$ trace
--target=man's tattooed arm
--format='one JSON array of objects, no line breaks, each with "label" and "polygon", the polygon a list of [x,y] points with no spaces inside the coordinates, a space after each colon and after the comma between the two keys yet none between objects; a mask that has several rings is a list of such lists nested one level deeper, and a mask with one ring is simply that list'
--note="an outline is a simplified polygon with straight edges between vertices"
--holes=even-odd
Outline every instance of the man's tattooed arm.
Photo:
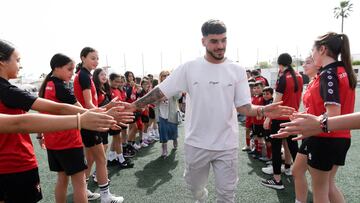
[{"label": "man's tattooed arm", "polygon": [[158,87],[156,87],[144,96],[138,100],[134,102],[135,107],[138,109],[145,107],[148,104],[154,103],[158,101],[163,99],[165,96]]}]

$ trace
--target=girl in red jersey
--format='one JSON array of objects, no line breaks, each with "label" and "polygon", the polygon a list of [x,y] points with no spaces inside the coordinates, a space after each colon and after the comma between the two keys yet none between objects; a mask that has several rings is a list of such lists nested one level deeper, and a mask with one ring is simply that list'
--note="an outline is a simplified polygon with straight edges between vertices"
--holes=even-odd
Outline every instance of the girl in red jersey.
[{"label": "girl in red jersey", "polygon": [[[0,196],[0,202],[36,202],[42,199],[37,163],[34,152],[32,143],[29,134],[25,133],[11,133],[7,134],[0,134],[0,166]],[[71,105],[58,103],[40,98],[34,97],[30,93],[20,89],[15,86],[10,84],[8,80],[16,78],[20,67],[20,56],[18,51],[8,42],[0,40],[0,113],[6,114],[19,115],[25,114],[28,110],[32,109],[38,111],[43,111],[55,114],[73,114],[82,113],[86,111],[85,109]]]},{"label": "girl in red jersey", "polygon": [[[88,200],[86,192],[85,169],[87,168],[84,157],[83,146],[79,130],[69,130],[65,131],[62,131],[40,134],[40,139],[44,139],[47,151],[49,167],[51,171],[56,171],[58,176],[55,191],[55,199],[57,203],[66,202],[67,188],[70,176],[73,186],[74,202],[87,202]],[[66,85],[70,80],[74,72],[74,62],[68,57],[62,54],[55,54],[50,61],[51,71],[46,77],[39,91],[39,96],[46,99],[61,103],[65,103],[81,107],[80,102],[79,104],[71,91]]]},{"label": "girl in red jersey", "polygon": [[[351,143],[351,135],[349,130],[345,130],[329,131],[328,124],[328,117],[331,117],[353,113],[355,100],[356,77],[351,64],[351,57],[348,37],[344,34],[339,34],[331,32],[320,37],[315,41],[312,52],[312,56],[316,65],[322,67],[318,76],[313,82],[310,88],[308,88],[309,94],[304,96],[304,103],[306,105],[306,112],[320,117],[315,124],[321,126],[323,132],[314,136],[309,138],[306,142],[308,155],[307,160],[308,167],[312,180],[313,196],[314,202],[346,202],[340,190],[336,187],[335,180],[336,173],[339,167],[345,164],[346,155]],[[275,137],[288,136],[286,128]],[[307,118],[310,116],[305,115],[303,116],[297,116],[301,119],[299,123],[303,123],[302,117]],[[337,60],[341,54],[341,61]],[[284,124],[281,126],[286,126],[289,124]],[[294,122],[298,122],[296,118]],[[299,133],[299,130],[294,131]]]},{"label": "girl in red jersey", "polygon": [[[303,87],[303,83],[302,76],[293,69],[291,65],[292,64],[292,60],[291,56],[287,53],[283,53],[278,57],[279,73],[278,79],[276,85],[276,94],[274,102],[284,101],[282,105],[292,107],[297,111],[299,108],[302,92]],[[282,139],[271,139],[272,155],[273,177],[267,180],[261,181],[262,185],[276,189],[284,189],[281,179],[281,153]],[[285,122],[289,122],[289,117],[282,117],[271,120],[271,128],[269,124],[271,119],[266,118],[264,124],[264,129],[271,129],[271,134],[275,134],[280,128],[280,124]],[[287,140],[288,146],[292,157],[294,161],[298,150],[297,141],[293,141],[290,136]],[[285,169],[290,170],[290,164],[285,164]]]},{"label": "girl in red jersey", "polygon": [[[321,67],[319,76],[314,80],[313,84],[309,89],[310,93],[308,97],[304,97],[307,112],[316,116],[323,115],[324,118],[351,113],[354,111],[356,77],[351,64],[351,57],[348,37],[344,34],[329,33],[318,38],[315,42],[313,47],[312,54],[314,61],[317,66]],[[345,130],[329,132],[325,127],[324,132],[316,136],[309,138],[307,142],[308,154],[308,167],[312,180],[313,194],[314,202],[346,202],[342,194],[335,184],[335,178],[338,167],[345,164],[346,154],[350,146],[350,139],[351,135],[349,130]],[[341,56],[341,61],[337,61],[340,54]]]},{"label": "girl in red jersey", "polygon": [[[124,89],[126,93],[126,102],[131,103],[132,103],[137,100],[138,96],[137,92],[138,90],[138,88],[135,82],[135,78],[134,74],[130,71],[126,71],[125,74],[126,84],[124,87]],[[137,150],[138,150],[142,147],[141,146],[136,144],[135,142],[136,136],[137,130],[138,132],[138,127],[136,123],[140,118],[140,111],[133,112],[135,117],[134,122],[130,123],[129,126],[128,137],[128,141],[132,147],[133,147]]]},{"label": "girl in red jersey", "polygon": [[[123,202],[123,197],[118,197],[114,196],[110,193],[106,163],[106,157],[101,137],[99,134],[99,132],[86,130],[81,130],[81,134],[85,149],[88,168],[86,171],[87,180],[90,175],[92,165],[95,161],[96,165],[96,175],[99,187],[100,187],[101,203],[110,202],[114,203]],[[79,64],[77,68],[77,73],[74,80],[74,92],[77,99],[85,108],[90,109],[98,107],[98,98],[95,86],[90,72],[96,68],[98,64],[98,54],[96,50],[89,47],[84,47],[81,52],[80,55],[82,63]]]},{"label": "girl in red jersey", "polygon": [[[119,132],[124,131],[126,132],[126,128],[122,128],[121,131],[119,130],[110,130],[109,133],[112,137],[112,141],[110,149],[107,160],[108,164],[117,165],[122,169],[125,168],[131,168],[135,165],[128,159],[125,159],[124,154],[123,156],[122,139]],[[122,81],[120,75],[115,73],[111,73],[109,77],[111,99],[117,98],[121,101],[125,101],[125,95],[120,92],[119,87]]]},{"label": "girl in red jersey", "polygon": [[[296,202],[301,202],[305,203],[307,201],[307,197],[308,189],[307,182],[305,174],[307,170],[307,157],[308,153],[306,145],[306,140],[303,140],[295,159],[294,162],[292,170],[292,174],[294,179],[295,188]],[[318,72],[319,67],[317,67],[314,63],[313,58],[310,56],[305,59],[305,61],[303,65],[305,75],[309,76],[310,81],[304,94],[303,98],[307,98],[310,93],[308,90],[310,89],[316,76]],[[303,100],[305,109],[309,105],[305,103],[306,101],[307,100]]]}]

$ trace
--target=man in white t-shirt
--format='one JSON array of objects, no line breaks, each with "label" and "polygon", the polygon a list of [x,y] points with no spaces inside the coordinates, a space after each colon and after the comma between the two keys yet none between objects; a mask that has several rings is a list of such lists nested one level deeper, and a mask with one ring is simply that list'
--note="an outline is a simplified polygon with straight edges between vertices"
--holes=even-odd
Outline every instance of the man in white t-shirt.
[{"label": "man in white t-shirt", "polygon": [[235,193],[238,177],[238,149],[239,145],[237,116],[237,112],[250,116],[262,116],[277,117],[280,115],[288,115],[292,113],[293,109],[280,106],[280,102],[267,106],[257,106],[251,105],[250,91],[247,80],[247,75],[245,69],[228,59],[224,57],[227,43],[226,28],[223,22],[218,20],[209,20],[203,24],[202,29],[203,38],[202,43],[206,50],[205,56],[188,62],[175,69],[166,80],[161,83],[150,92],[142,98],[130,105],[132,109],[139,108],[163,98],[168,98],[180,92],[187,92],[186,102],[185,139],[185,171],[184,175],[187,184],[197,202],[205,202],[208,192],[205,187],[207,183],[210,167],[212,166],[215,177],[216,190],[217,196],[217,202],[235,202]]}]

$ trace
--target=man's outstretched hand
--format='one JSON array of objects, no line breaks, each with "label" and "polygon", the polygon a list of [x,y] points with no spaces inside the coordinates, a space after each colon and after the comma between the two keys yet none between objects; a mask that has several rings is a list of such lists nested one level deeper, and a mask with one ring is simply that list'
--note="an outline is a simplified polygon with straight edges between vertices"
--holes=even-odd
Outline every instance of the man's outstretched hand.
[{"label": "man's outstretched hand", "polygon": [[286,106],[284,106],[280,105],[284,102],[281,101],[279,102],[274,103],[264,106],[264,115],[267,117],[274,119],[280,117],[288,117],[292,115],[295,110],[294,108]]}]

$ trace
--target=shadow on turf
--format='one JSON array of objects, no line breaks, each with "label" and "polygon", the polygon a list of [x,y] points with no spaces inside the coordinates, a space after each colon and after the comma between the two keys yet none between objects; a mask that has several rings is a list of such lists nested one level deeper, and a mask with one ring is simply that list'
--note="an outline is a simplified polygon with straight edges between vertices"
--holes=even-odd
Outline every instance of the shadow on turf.
[{"label": "shadow on turf", "polygon": [[168,157],[164,158],[163,157],[159,157],[156,159],[150,162],[144,166],[143,170],[139,171],[136,172],[135,175],[138,179],[137,183],[137,187],[147,189],[147,194],[152,194],[158,187],[167,182],[171,180],[173,176],[170,172],[170,171],[175,169],[176,168],[178,164],[178,160],[175,160],[176,151],[172,150]]}]

